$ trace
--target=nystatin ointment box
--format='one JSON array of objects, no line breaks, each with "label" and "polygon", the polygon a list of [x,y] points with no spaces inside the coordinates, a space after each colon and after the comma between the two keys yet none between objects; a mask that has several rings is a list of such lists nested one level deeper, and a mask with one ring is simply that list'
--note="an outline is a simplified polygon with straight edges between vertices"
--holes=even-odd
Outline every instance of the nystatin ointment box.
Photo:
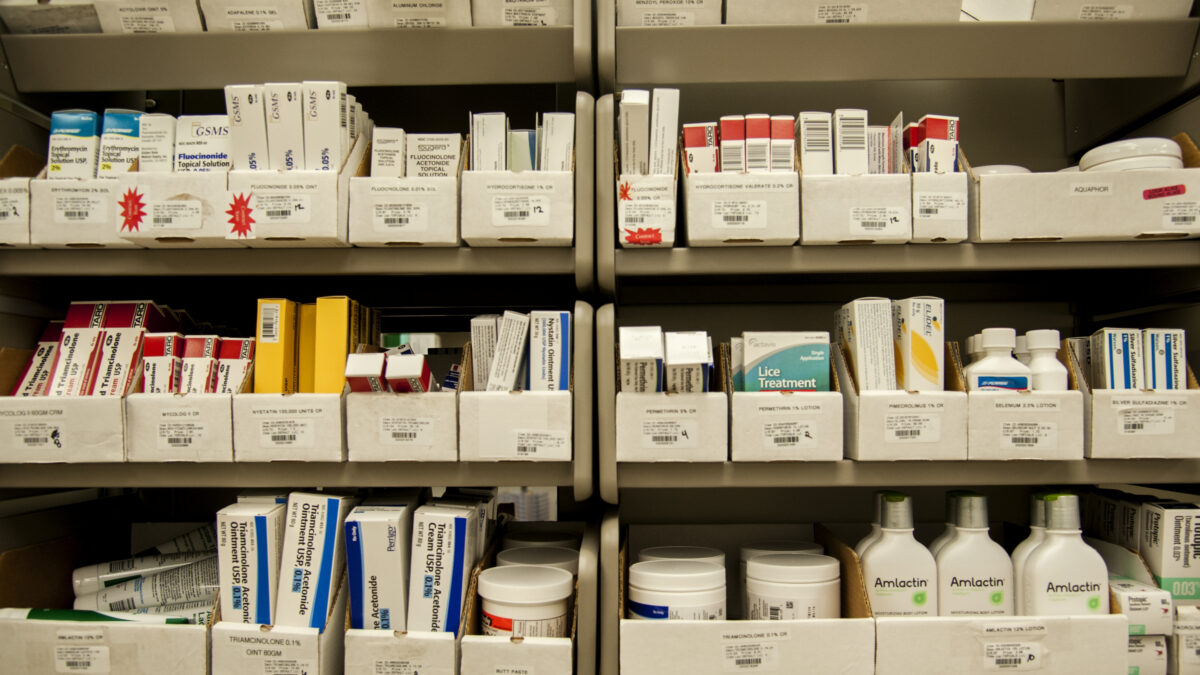
[{"label": "nystatin ointment box", "polygon": [[222,620],[254,624],[272,625],[278,583],[284,527],[285,505],[273,502],[242,502],[238,502],[217,511],[218,567],[219,571]]},{"label": "nystatin ointment box", "polygon": [[407,599],[409,579],[409,561],[412,519],[415,504],[391,506],[360,506],[354,509],[347,518],[344,526],[348,577],[351,627],[358,629],[405,630],[407,623]]},{"label": "nystatin ointment box", "polygon": [[354,504],[352,497],[297,492],[289,495],[275,621],[277,625],[308,627],[324,630],[329,608],[332,603],[344,565],[344,543],[341,536],[343,522]]},{"label": "nystatin ointment box", "polygon": [[570,387],[572,343],[571,326],[571,311],[533,311],[530,316],[529,390],[534,391],[567,391]]},{"label": "nystatin ointment box", "polygon": [[414,512],[410,581],[408,604],[408,630],[459,633],[463,601],[474,563],[478,510],[466,505],[425,504]]}]

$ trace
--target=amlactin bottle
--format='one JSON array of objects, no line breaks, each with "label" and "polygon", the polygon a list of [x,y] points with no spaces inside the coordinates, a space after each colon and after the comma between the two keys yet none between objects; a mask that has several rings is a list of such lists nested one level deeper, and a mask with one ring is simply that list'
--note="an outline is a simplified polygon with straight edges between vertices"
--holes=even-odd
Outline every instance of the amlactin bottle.
[{"label": "amlactin bottle", "polygon": [[974,494],[960,494],[957,498],[957,520],[954,538],[942,547],[937,555],[939,616],[1012,615],[1014,610],[1013,587],[1013,567],[1007,552],[989,537],[986,496]]},{"label": "amlactin bottle", "polygon": [[945,530],[929,544],[929,552],[936,558],[941,548],[951,541],[955,536],[957,516],[957,498],[963,494],[972,494],[968,491],[962,490],[950,490],[945,493]]},{"label": "amlactin bottle", "polygon": [[913,520],[911,499],[906,494],[888,493],[884,499],[880,538],[867,549],[862,559],[862,566],[872,609],[875,616],[936,616],[938,607],[936,562],[928,550],[913,537]]},{"label": "amlactin bottle", "polygon": [[1083,542],[1080,532],[1079,500],[1077,496],[1069,494],[1052,494],[1044,497],[1047,522],[1045,540],[1032,551],[1025,563],[1022,577],[1025,613],[1033,616],[1109,614],[1109,591],[1107,566],[1099,553]]},{"label": "amlactin bottle", "polygon": [[1017,545],[1011,556],[1014,575],[1014,588],[1017,589],[1015,607],[1017,615],[1024,615],[1023,572],[1024,566],[1029,556],[1045,539],[1046,526],[1046,513],[1043,493],[1036,493],[1031,496],[1030,519],[1030,533],[1028,537]]},{"label": "amlactin bottle", "polygon": [[869,547],[879,539],[881,531],[881,524],[883,505],[883,501],[887,493],[886,491],[876,491],[873,496],[874,506],[874,518],[871,523],[871,527],[870,532],[859,541],[855,547],[855,553],[861,558]]}]

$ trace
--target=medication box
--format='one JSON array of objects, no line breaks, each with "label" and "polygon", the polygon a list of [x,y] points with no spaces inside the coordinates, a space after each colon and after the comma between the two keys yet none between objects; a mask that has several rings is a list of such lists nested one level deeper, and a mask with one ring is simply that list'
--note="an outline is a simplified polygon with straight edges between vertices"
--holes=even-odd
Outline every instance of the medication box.
[{"label": "medication box", "polygon": [[336,604],[340,581],[344,578],[345,552],[342,529],[343,523],[356,500],[352,498],[333,495],[294,492],[289,495],[286,511],[286,528],[283,533],[279,588],[274,618],[276,625],[309,627],[323,632],[327,627],[337,633],[341,627],[340,614],[334,614],[335,620],[328,626],[328,608]]},{"label": "medication box", "polygon": [[799,175],[793,172],[773,172],[766,174],[727,173],[695,173],[684,176],[684,203],[687,242],[689,246],[761,245],[790,246],[796,242],[800,233]]},{"label": "medication box", "polygon": [[350,624],[352,628],[404,631],[407,619],[407,599],[409,583],[409,559],[413,511],[416,507],[416,503],[393,506],[368,506],[355,508],[346,519],[344,530],[347,561],[347,572],[350,589]]},{"label": "medication box", "polygon": [[234,459],[239,462],[302,461],[342,462],[347,458],[343,420],[343,400],[341,394],[238,394],[233,396],[234,446]]},{"label": "medication box", "polygon": [[200,462],[231,462],[234,458],[231,396],[227,394],[206,394],[134,393],[126,397],[126,455],[129,462],[152,462],[175,461]]},{"label": "medication box", "polygon": [[221,582],[220,597],[222,620],[248,624],[273,624],[282,552],[286,504],[271,503],[238,502],[219,510],[216,517],[218,562]]},{"label": "medication box", "polygon": [[665,390],[665,384],[663,371],[664,353],[664,336],[660,326],[648,326],[646,327],[623,327],[619,328],[618,355],[620,386],[623,391],[636,393],[661,392]]},{"label": "medication box", "polygon": [[1111,577],[1110,583],[1113,611],[1121,613],[1129,619],[1129,635],[1171,635],[1173,630],[1174,607],[1171,592],[1127,578]]},{"label": "medication box", "polygon": [[1141,510],[1143,525],[1139,551],[1159,587],[1170,592],[1175,601],[1190,601],[1200,599],[1200,568],[1195,567],[1195,561],[1200,552],[1194,548],[1200,540],[1200,506],[1178,502],[1165,501],[1144,503]]},{"label": "medication box", "polygon": [[478,527],[476,510],[470,507],[447,504],[425,504],[414,511],[407,624],[409,630],[459,634],[464,600],[476,555],[474,539]]},{"label": "medication box", "polygon": [[[411,174],[400,178],[370,176],[367,171],[371,149],[369,145],[362,157],[363,164],[349,182],[349,242],[357,246],[457,246],[461,244],[459,233],[459,185],[462,169],[461,162],[457,163],[452,177],[421,177]],[[459,156],[465,158],[467,150],[464,145]]]}]

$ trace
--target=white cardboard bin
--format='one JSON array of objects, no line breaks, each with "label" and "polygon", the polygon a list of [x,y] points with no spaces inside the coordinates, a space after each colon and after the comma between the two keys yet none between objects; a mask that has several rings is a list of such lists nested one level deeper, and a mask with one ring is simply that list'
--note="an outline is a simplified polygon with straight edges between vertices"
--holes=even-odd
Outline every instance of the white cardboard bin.
[{"label": "white cardboard bin", "polygon": [[833,373],[833,392],[736,392],[732,393],[730,448],[732,461],[837,461],[843,459],[843,400]]},{"label": "white cardboard bin", "polygon": [[378,675],[382,673],[418,673],[422,675],[455,675],[457,670],[457,642],[453,633],[440,632],[400,631],[357,629],[348,629],[345,633],[345,666],[344,675]]},{"label": "white cardboard bin", "polygon": [[234,457],[233,448],[232,395],[212,393],[173,394],[137,393],[128,396],[126,402],[126,455],[129,462],[232,462]]},{"label": "white cardboard bin", "polygon": [[686,239],[689,246],[763,245],[788,246],[795,244],[800,235],[800,178],[797,172],[774,172],[770,173],[724,173],[690,174],[684,177],[684,201]]},{"label": "white cardboard bin", "polygon": [[[459,177],[369,177],[370,147],[362,155],[362,165],[349,182],[349,242],[356,246],[459,246]],[[467,148],[464,144],[460,157],[466,156]]]},{"label": "white cardboard bin", "polygon": [[314,628],[219,621],[213,625],[211,637],[212,672],[224,675],[263,675],[267,673],[299,673],[309,675],[340,675],[343,671],[344,638],[343,619],[346,613],[348,591],[343,573],[335,599],[330,608],[325,629],[321,632]]},{"label": "white cardboard bin", "polygon": [[75,397],[9,397],[0,397],[0,440],[4,461],[14,463],[78,463],[123,462],[125,458],[124,399],[117,397],[83,396]]},{"label": "white cardboard bin", "polygon": [[729,454],[729,396],[723,391],[681,394],[618,392],[616,398],[616,461],[621,462],[725,462]]},{"label": "white cardboard bin", "polygon": [[617,184],[617,219],[618,245],[628,248],[669,248],[673,246],[676,238],[677,209],[676,205],[677,179],[672,175],[640,175],[620,174]]},{"label": "white cardboard bin", "polygon": [[346,448],[343,399],[339,394],[306,394],[235,394],[233,400],[234,459],[239,462],[298,461],[320,462],[342,462],[346,460]]},{"label": "white cardboard bin", "polygon": [[461,184],[462,198],[461,232],[463,240],[475,247],[514,246],[569,246],[573,243],[575,222],[574,173],[563,171],[469,171],[463,171]]},{"label": "white cardboard bin", "polygon": [[35,246],[50,248],[137,248],[136,244],[119,237],[118,232],[122,198],[119,180],[105,179],[49,179],[39,177],[30,181],[30,209],[32,214],[30,229],[30,241]]},{"label": "white cardboard bin", "polygon": [[392,461],[456,461],[458,457],[458,404],[456,391],[441,391],[424,393],[349,393],[346,397],[346,440],[349,461],[373,462]]},{"label": "white cardboard bin", "polygon": [[459,460],[464,461],[570,461],[573,456],[573,393],[569,391],[522,391],[518,392],[464,391],[459,394]]},{"label": "white cardboard bin", "polygon": [[[227,172],[143,173],[132,172],[118,177],[121,211],[117,217],[117,235],[124,239],[148,248],[228,248],[245,246],[244,240],[228,239],[226,235],[228,216],[225,212],[229,207],[226,200],[228,185]],[[126,200],[136,200],[136,210],[132,205],[127,218]]]},{"label": "white cardboard bin", "polygon": [[964,171],[943,174],[929,173],[911,173],[912,187],[912,243],[957,243],[967,239],[969,219],[969,175]]},{"label": "white cardboard bin", "polygon": [[801,244],[860,244],[864,243],[895,244],[907,243],[913,239],[912,188],[910,174],[845,175],[802,175],[800,196],[801,218]]},{"label": "white cardboard bin", "polygon": [[25,620],[0,620],[0,653],[4,654],[4,671],[14,673],[119,673],[123,675],[205,675],[209,674],[208,651],[208,627],[203,625],[161,625],[132,622],[92,622]]},{"label": "white cardboard bin", "polygon": [[30,178],[15,177],[0,179],[0,247],[16,247],[25,248],[30,246]]}]

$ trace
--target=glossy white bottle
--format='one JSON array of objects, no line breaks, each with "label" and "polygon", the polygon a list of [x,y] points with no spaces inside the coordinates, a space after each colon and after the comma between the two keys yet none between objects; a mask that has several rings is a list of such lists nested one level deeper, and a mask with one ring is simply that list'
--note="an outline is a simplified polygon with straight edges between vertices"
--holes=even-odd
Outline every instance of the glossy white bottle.
[{"label": "glossy white bottle", "polygon": [[935,616],[937,612],[937,577],[936,562],[928,550],[913,537],[913,522],[911,498],[898,492],[885,495],[880,538],[867,549],[862,561],[863,573],[874,616]]},{"label": "glossy white bottle", "polygon": [[1023,567],[1029,556],[1044,539],[1046,530],[1045,526],[1046,520],[1045,504],[1043,500],[1044,494],[1036,493],[1031,496],[1030,517],[1030,535],[1015,547],[1011,556],[1014,575],[1014,588],[1017,589],[1016,595],[1015,610],[1017,615],[1025,615],[1023,585]]},{"label": "glossy white bottle", "polygon": [[929,551],[935,558],[942,547],[954,538],[956,526],[957,502],[957,496],[965,491],[951,490],[945,493],[945,529],[929,544]]},{"label": "glossy white bottle", "polygon": [[873,496],[874,508],[874,518],[871,524],[871,531],[856,544],[854,549],[860,560],[869,546],[879,539],[881,531],[880,525],[883,507],[883,501],[887,491],[876,491]]},{"label": "glossy white bottle", "polygon": [[964,494],[957,497],[957,517],[955,537],[937,553],[939,616],[973,616],[1012,615],[1014,611],[1013,591],[1014,587],[1012,562],[1006,551],[990,538],[988,527],[987,498],[976,494]]},{"label": "glossy white bottle", "polygon": [[1017,335],[1015,339],[1015,346],[1013,352],[1015,358],[1020,362],[1026,365],[1029,365],[1031,359],[1031,355],[1028,349],[1027,343],[1027,339],[1025,335]]},{"label": "glossy white bottle", "polygon": [[1032,372],[1032,388],[1036,391],[1052,391],[1059,392],[1068,390],[1068,373],[1066,367],[1056,358],[1059,347],[1059,331],[1047,329],[1029,331],[1025,336],[1030,358],[1027,364]]},{"label": "glossy white bottle", "polygon": [[1045,538],[1033,551],[1025,561],[1022,581],[1026,614],[1033,616],[1066,615],[1097,615],[1109,613],[1108,570],[1100,554],[1083,541],[1080,532],[1079,498],[1069,494],[1052,494],[1044,497],[1047,523]]},{"label": "glossy white bottle", "polygon": [[1010,328],[987,328],[982,332],[978,342],[984,353],[983,358],[973,364],[967,375],[968,390],[1019,391],[1030,390],[1032,373],[1029,367],[1021,363],[1011,355],[1015,345],[1015,330]]}]

